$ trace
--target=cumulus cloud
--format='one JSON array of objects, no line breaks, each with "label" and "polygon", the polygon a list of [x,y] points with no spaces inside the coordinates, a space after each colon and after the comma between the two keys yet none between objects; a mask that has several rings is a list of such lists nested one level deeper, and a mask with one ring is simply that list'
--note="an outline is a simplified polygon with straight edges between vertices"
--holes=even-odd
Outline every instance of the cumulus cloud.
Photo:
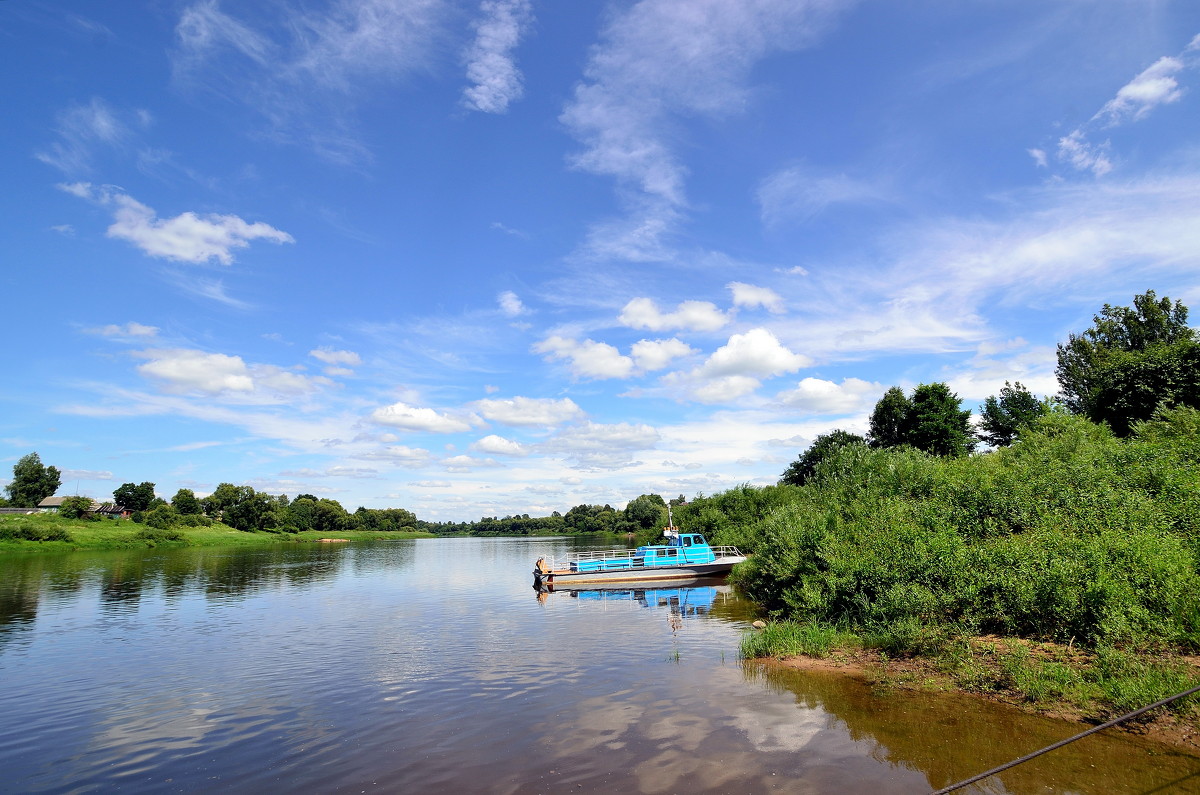
[{"label": "cumulus cloud", "polygon": [[781,344],[772,332],[763,328],[756,328],[745,333],[732,335],[726,344],[711,354],[704,364],[688,372],[675,372],[663,377],[663,385],[674,389],[677,396],[682,395],[703,403],[725,403],[752,393],[760,386],[763,379],[796,371],[812,363],[808,357],[794,353]]},{"label": "cumulus cloud", "polygon": [[486,454],[501,455],[520,457],[528,455],[530,451],[526,447],[515,441],[496,435],[488,435],[471,444],[470,449]]},{"label": "cumulus cloud", "polygon": [[497,298],[501,310],[507,317],[517,317],[528,312],[528,310],[517,295],[511,291],[503,291]]},{"label": "cumulus cloud", "polygon": [[202,263],[214,259],[226,265],[233,263],[233,250],[248,247],[252,240],[265,240],[279,244],[294,242],[293,236],[261,222],[249,223],[234,215],[208,214],[201,216],[189,211],[172,218],[160,219],[154,210],[117,189],[107,186],[95,188],[87,182],[58,186],[64,191],[113,209],[114,223],[107,229],[107,236],[128,241],[148,255],[175,261]]},{"label": "cumulus cloud", "polygon": [[786,390],[777,394],[776,399],[784,404],[808,413],[820,415],[849,414],[861,411],[868,407],[875,398],[884,392],[884,387],[880,384],[856,378],[844,378],[840,385],[832,381],[809,377],[801,380],[794,389]]},{"label": "cumulus cloud", "polygon": [[248,365],[241,357],[192,349],[150,349],[137,352],[133,355],[148,361],[136,367],[139,373],[157,382],[164,391],[169,393],[268,399],[269,395],[294,396],[310,392],[329,383],[327,379],[309,377],[272,365],[260,364]]},{"label": "cumulus cloud", "polygon": [[491,458],[477,458],[466,455],[458,455],[443,459],[441,463],[445,466],[446,470],[450,472],[462,473],[469,472],[475,469],[500,467],[504,465]]},{"label": "cumulus cloud", "polygon": [[772,332],[764,328],[756,328],[745,333],[732,335],[726,344],[713,353],[701,368],[702,376],[748,375],[755,377],[775,376],[801,369],[812,362],[806,357],[792,352],[782,345]]},{"label": "cumulus cloud", "polygon": [[513,426],[543,427],[556,425],[582,417],[584,412],[575,402],[568,398],[560,399],[516,397],[507,399],[485,399],[474,402],[472,406],[483,417],[487,420]]},{"label": "cumulus cloud", "polygon": [[533,346],[533,351],[544,355],[547,360],[569,359],[572,372],[577,377],[593,379],[627,378],[633,373],[634,363],[632,359],[621,354],[617,348],[609,344],[588,339],[580,341],[558,335],[553,335]]},{"label": "cumulus cloud", "polygon": [[654,331],[677,329],[697,331],[715,331],[727,324],[729,317],[710,302],[692,300],[681,302],[673,312],[662,312],[651,298],[640,297],[631,300],[626,304],[618,318],[621,323],[630,328]]},{"label": "cumulus cloud", "polygon": [[1184,68],[1184,62],[1177,58],[1164,56],[1120,89],[1115,97],[1107,102],[1093,118],[1113,125],[1128,119],[1139,120],[1145,117],[1157,106],[1176,102],[1184,95],[1174,75]]},{"label": "cumulus cloud", "polygon": [[1112,170],[1113,166],[1109,156],[1111,145],[1107,142],[1096,144],[1090,143],[1086,138],[1082,130],[1075,130],[1070,134],[1059,139],[1058,146],[1058,154],[1059,158],[1066,161],[1078,170],[1090,171],[1096,176],[1102,176]]},{"label": "cumulus cloud", "polygon": [[731,282],[725,286],[732,292],[733,303],[735,307],[752,308],[762,307],[772,313],[779,314],[784,312],[783,302],[781,297],[771,289],[738,282]]},{"label": "cumulus cloud", "polygon": [[327,364],[336,365],[357,366],[361,364],[361,357],[355,352],[344,350],[335,350],[329,347],[322,347],[310,351],[309,355]]},{"label": "cumulus cloud", "polygon": [[510,103],[520,98],[523,93],[522,77],[513,57],[513,53],[532,20],[532,10],[529,0],[484,0],[480,6],[481,18],[474,23],[476,38],[466,53],[467,77],[472,84],[463,91],[463,103],[468,109],[491,113],[504,113]]},{"label": "cumulus cloud", "polygon": [[454,433],[468,430],[472,427],[470,422],[431,409],[411,406],[403,402],[399,402],[376,409],[371,415],[371,420],[378,424],[408,430],[435,433]]},{"label": "cumulus cloud", "polygon": [[112,324],[97,328],[87,329],[88,333],[115,339],[144,340],[157,336],[159,328],[131,321],[122,325]]},{"label": "cumulus cloud", "polygon": [[690,355],[697,351],[677,338],[663,340],[641,340],[633,345],[631,349],[631,357],[639,370],[645,372],[663,369],[674,359]]}]

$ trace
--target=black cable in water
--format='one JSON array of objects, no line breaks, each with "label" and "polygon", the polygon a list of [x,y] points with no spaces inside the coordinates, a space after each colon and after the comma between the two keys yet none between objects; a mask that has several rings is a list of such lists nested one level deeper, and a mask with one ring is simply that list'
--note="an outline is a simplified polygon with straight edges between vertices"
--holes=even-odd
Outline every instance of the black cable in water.
[{"label": "black cable in water", "polygon": [[962,788],[1030,760],[1036,757],[1090,735],[1192,694],[1200,690],[1200,685],[1180,693],[1161,700],[1142,708],[1126,714],[1051,745],[965,780],[935,791],[932,795],[942,795]]}]

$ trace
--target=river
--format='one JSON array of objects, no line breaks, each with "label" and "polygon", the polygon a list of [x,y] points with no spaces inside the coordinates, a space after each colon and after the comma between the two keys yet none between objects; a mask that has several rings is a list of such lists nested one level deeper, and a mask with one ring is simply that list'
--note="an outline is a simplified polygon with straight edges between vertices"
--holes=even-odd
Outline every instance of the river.
[{"label": "river", "polygon": [[[725,585],[538,593],[530,586],[532,561],[581,543],[573,539],[489,539],[483,538],[0,557],[0,792],[152,792],[811,793],[924,793],[1078,732],[1074,724],[1025,715],[964,696],[903,692],[874,693],[859,681],[827,673],[783,670],[738,658],[738,641],[754,617],[753,605]],[[1096,735],[965,790],[978,793],[1200,793],[1200,758],[1116,732]]]}]

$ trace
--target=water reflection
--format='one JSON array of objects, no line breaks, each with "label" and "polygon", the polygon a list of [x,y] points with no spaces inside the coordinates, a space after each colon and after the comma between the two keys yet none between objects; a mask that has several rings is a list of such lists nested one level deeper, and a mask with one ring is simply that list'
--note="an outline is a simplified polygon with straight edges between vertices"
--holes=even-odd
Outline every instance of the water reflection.
[{"label": "water reflection", "polygon": [[[958,694],[879,690],[841,674],[822,671],[799,671],[757,661],[744,661],[745,678],[795,696],[796,704],[806,710],[818,710],[836,719],[856,742],[865,746],[870,756],[897,769],[922,773],[931,789],[941,788],[1071,736],[1081,730],[1077,724],[1023,713],[1013,708]],[[1200,758],[1165,746],[1157,747],[1117,730],[1088,737],[979,783],[971,792],[1044,792],[1111,793],[1200,792]]]},{"label": "water reflection", "polygon": [[617,603],[632,603],[648,609],[666,610],[672,618],[681,620],[709,614],[718,602],[734,599],[732,588],[724,583],[723,578],[696,578],[667,584],[648,586],[643,584],[635,587],[629,584],[583,585],[542,584],[533,586],[539,602],[544,602],[553,594],[565,596],[583,602],[603,605]]}]

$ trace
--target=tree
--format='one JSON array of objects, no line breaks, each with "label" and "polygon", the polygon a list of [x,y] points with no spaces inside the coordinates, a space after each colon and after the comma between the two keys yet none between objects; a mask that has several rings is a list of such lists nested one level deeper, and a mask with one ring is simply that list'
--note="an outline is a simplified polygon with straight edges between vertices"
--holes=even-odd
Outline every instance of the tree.
[{"label": "tree", "polygon": [[191,489],[182,488],[177,491],[170,504],[179,515],[197,515],[203,512],[201,503],[194,493]]},{"label": "tree", "polygon": [[132,512],[145,511],[151,507],[155,499],[155,484],[151,482],[144,482],[136,485],[131,482],[126,483],[114,490],[113,495],[115,502],[120,506]]},{"label": "tree", "polygon": [[39,456],[35,451],[22,457],[13,467],[13,478],[6,488],[12,506],[24,508],[36,507],[43,499],[54,495],[61,483],[61,473],[56,467],[43,465]]},{"label": "tree", "polygon": [[917,385],[910,397],[906,397],[899,387],[891,387],[876,405],[870,419],[870,444],[874,447],[890,447],[909,445],[934,455],[953,457],[966,456],[974,447],[976,441],[970,425],[970,410],[960,410],[961,401],[944,382]]},{"label": "tree", "polygon": [[665,508],[666,504],[659,494],[644,494],[630,501],[624,510],[624,518],[634,526],[635,531],[639,529],[643,530],[657,527],[665,523]]},{"label": "tree", "polygon": [[890,387],[876,404],[869,421],[869,438],[871,447],[893,447],[908,443],[909,414],[912,407],[911,402],[904,394],[900,387]]},{"label": "tree", "polygon": [[850,444],[866,444],[867,440],[862,436],[838,429],[826,434],[818,435],[814,441],[801,456],[788,467],[780,480],[780,484],[803,485],[812,477],[818,464],[838,449]]},{"label": "tree", "polygon": [[1067,408],[1096,422],[1107,422],[1118,435],[1127,435],[1135,422],[1150,420],[1158,407],[1185,406],[1200,407],[1200,340],[1187,323],[1188,309],[1179,301],[1172,302],[1168,297],[1158,298],[1153,290],[1134,297],[1132,308],[1105,304],[1101,312],[1093,317],[1094,325],[1078,335],[1070,334],[1067,342],[1058,344],[1056,373],[1061,387],[1060,398]]},{"label": "tree", "polygon": [[1009,446],[1015,441],[1019,429],[1029,425],[1049,410],[1049,405],[1031,393],[1019,382],[1012,384],[1006,381],[998,396],[988,396],[982,409],[979,436],[984,442],[995,447]]},{"label": "tree", "polygon": [[936,382],[931,384],[922,384],[915,387],[911,401],[912,408],[908,416],[909,433],[908,444],[932,454],[947,457],[962,457],[968,455],[974,448],[976,441],[970,422],[971,411],[960,409],[961,399],[944,383]]},{"label": "tree", "polygon": [[65,498],[59,508],[59,515],[65,518],[72,519],[80,519],[91,520],[97,518],[91,513],[92,501],[90,498],[82,496],[71,496]]}]

